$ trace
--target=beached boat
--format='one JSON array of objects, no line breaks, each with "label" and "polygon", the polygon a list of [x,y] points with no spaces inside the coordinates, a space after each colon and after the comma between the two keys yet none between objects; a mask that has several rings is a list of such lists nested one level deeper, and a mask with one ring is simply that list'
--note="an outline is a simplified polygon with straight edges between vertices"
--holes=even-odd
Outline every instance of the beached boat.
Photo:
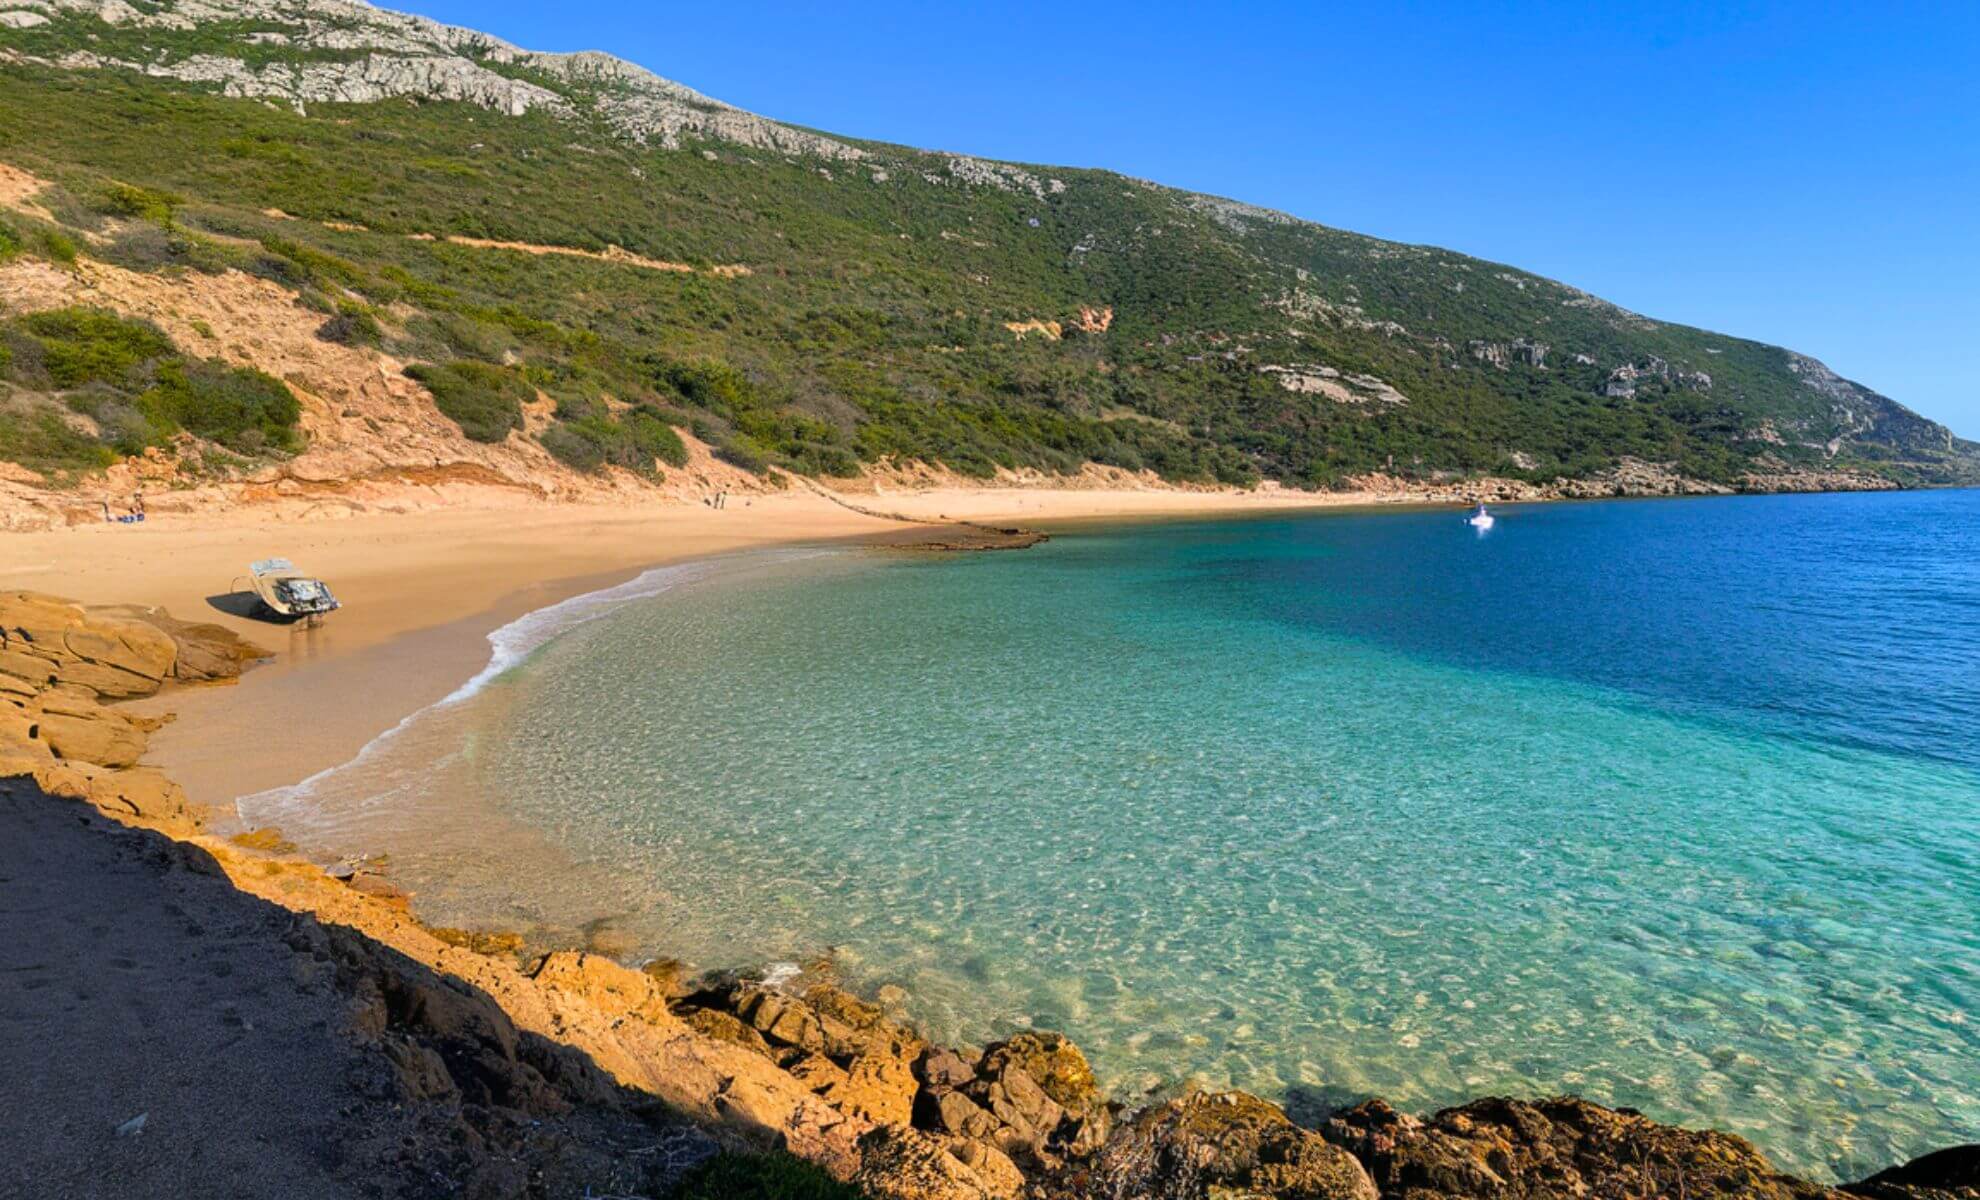
[{"label": "beached boat", "polygon": [[276,616],[292,619],[305,619],[313,623],[341,605],[323,582],[298,570],[291,561],[278,557],[258,561],[250,565],[248,580],[252,590],[266,608]]}]

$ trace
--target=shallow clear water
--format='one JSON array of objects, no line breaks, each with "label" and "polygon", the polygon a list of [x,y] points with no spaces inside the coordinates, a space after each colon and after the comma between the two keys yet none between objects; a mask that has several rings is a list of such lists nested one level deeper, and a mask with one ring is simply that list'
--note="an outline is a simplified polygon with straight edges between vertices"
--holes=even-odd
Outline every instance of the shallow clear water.
[{"label": "shallow clear water", "polygon": [[[1482,537],[1448,513],[1341,515],[1076,531],[1026,553],[937,559],[852,555],[737,560],[576,627],[366,765],[288,802],[286,822],[392,847],[431,905],[573,925],[604,917],[644,947],[710,965],[804,957],[829,947],[855,982],[906,987],[916,1016],[941,1036],[975,1040],[1027,1025],[1066,1029],[1124,1092],[1194,1076],[1281,1096],[1308,1110],[1374,1093],[1424,1108],[1488,1092],[1564,1092],[1747,1134],[1786,1166],[1844,1178],[1980,1132],[1980,492],[1542,506],[1510,510]],[[415,801],[441,759],[457,802]]]}]

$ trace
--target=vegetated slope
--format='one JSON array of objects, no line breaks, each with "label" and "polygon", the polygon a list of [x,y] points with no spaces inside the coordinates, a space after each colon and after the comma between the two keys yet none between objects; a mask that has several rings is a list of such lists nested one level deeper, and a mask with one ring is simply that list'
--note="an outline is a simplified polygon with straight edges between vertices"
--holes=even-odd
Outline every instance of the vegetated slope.
[{"label": "vegetated slope", "polygon": [[[407,363],[471,440],[530,440],[578,471],[657,470],[682,457],[669,425],[691,430],[740,466],[844,476],[879,458],[923,459],[979,475],[1017,466],[1072,471],[1089,460],[1186,480],[1329,486],[1372,471],[1420,481],[1486,474],[1536,482],[1604,477],[1634,459],[1724,486],[1793,486],[1788,480],[1935,483],[1980,479],[1980,447],[1791,351],[1645,318],[1541,277],[1434,248],[1389,243],[1104,172],[1020,166],[831,137],[746,114],[602,54],[533,55],[486,36],[349,2],[4,0],[0,21],[0,160],[53,183],[5,216],[0,255],[95,258],[142,272],[252,271],[291,289],[324,314],[324,336],[378,347]],[[0,422],[62,417],[90,436],[77,402],[18,372]],[[520,411],[537,392],[555,402],[555,418],[533,426]]]}]

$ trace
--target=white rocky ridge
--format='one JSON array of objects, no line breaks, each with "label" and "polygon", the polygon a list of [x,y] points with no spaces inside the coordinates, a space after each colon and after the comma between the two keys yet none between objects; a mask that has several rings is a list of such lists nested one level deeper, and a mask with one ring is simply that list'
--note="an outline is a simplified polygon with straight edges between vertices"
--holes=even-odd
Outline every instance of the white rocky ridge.
[{"label": "white rocky ridge", "polygon": [[301,111],[316,103],[369,103],[400,96],[466,102],[516,117],[539,107],[566,114],[572,108],[562,97],[547,88],[498,75],[464,59],[429,56],[390,56],[374,54],[352,63],[272,63],[257,69],[238,59],[214,55],[197,55],[170,63],[142,64],[101,62],[183,82],[218,84],[227,96],[285,100]]},{"label": "white rocky ridge", "polygon": [[[486,33],[373,6],[360,0],[157,0],[140,9],[122,0],[0,0],[0,27],[28,28],[62,17],[100,20],[110,26],[186,33],[224,22],[243,46],[283,47],[294,53],[289,61],[267,62],[213,51],[175,56],[163,48],[142,61],[94,51],[73,52],[53,64],[69,69],[120,69],[218,89],[227,96],[275,101],[305,112],[315,103],[368,103],[401,98],[463,102],[516,117],[536,110],[570,118],[593,114],[617,135],[637,143],[678,150],[688,139],[705,139],[789,155],[848,161],[885,159],[863,148],[749,113],[604,52],[547,53],[525,50]],[[899,175],[940,186],[982,186],[1045,200],[1066,190],[1066,183],[1017,166],[958,154],[944,154],[941,170],[917,169]],[[1260,224],[1308,224],[1285,213],[1212,196],[1176,193],[1183,202],[1239,232]],[[877,167],[868,177],[880,183],[896,176]],[[1171,189],[1135,180],[1164,193]]]},{"label": "white rocky ridge", "polygon": [[[296,54],[292,61],[255,65],[243,58],[213,52],[174,57],[163,50],[146,62],[90,53],[68,55],[57,64],[72,69],[122,69],[218,88],[226,95],[281,101],[305,111],[311,103],[368,103],[401,97],[468,103],[513,116],[541,109],[565,117],[589,110],[626,139],[677,149],[685,138],[698,137],[789,154],[844,160],[865,159],[866,151],[835,139],[791,128],[719,102],[621,59],[598,52],[556,54],[527,51],[484,33],[346,0],[164,0],[149,12],[117,0],[20,0],[0,21],[18,27],[44,23],[58,15],[97,19],[113,26],[188,32],[218,22],[264,26],[241,39],[248,44],[285,46]],[[510,72],[534,74],[540,83]]]},{"label": "white rocky ridge", "polygon": [[1408,404],[1408,397],[1380,378],[1366,374],[1349,374],[1325,365],[1306,364],[1289,366],[1269,365],[1258,368],[1261,373],[1274,376],[1284,390],[1305,394],[1318,394],[1338,403],[1355,405],[1376,404],[1401,406]]},{"label": "white rocky ridge", "polygon": [[[1199,194],[1188,196],[1188,204],[1234,232],[1247,233],[1256,225],[1290,225],[1306,223],[1287,213],[1225,198]],[[1161,187],[1150,183],[1151,187]]]}]

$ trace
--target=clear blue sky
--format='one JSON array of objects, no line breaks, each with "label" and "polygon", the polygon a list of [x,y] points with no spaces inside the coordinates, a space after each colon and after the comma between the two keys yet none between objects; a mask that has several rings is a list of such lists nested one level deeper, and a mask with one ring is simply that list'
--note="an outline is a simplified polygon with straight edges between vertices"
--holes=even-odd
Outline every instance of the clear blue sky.
[{"label": "clear blue sky", "polygon": [[1646,314],[1792,346],[1974,438],[1980,438],[1980,3],[1452,3],[1183,5],[1068,2],[1036,6],[750,4],[384,0],[542,50],[606,49],[731,104],[832,132],[1026,162],[1100,167],[1286,210],[1319,222],[1388,238],[1444,246],[1556,277]]}]

